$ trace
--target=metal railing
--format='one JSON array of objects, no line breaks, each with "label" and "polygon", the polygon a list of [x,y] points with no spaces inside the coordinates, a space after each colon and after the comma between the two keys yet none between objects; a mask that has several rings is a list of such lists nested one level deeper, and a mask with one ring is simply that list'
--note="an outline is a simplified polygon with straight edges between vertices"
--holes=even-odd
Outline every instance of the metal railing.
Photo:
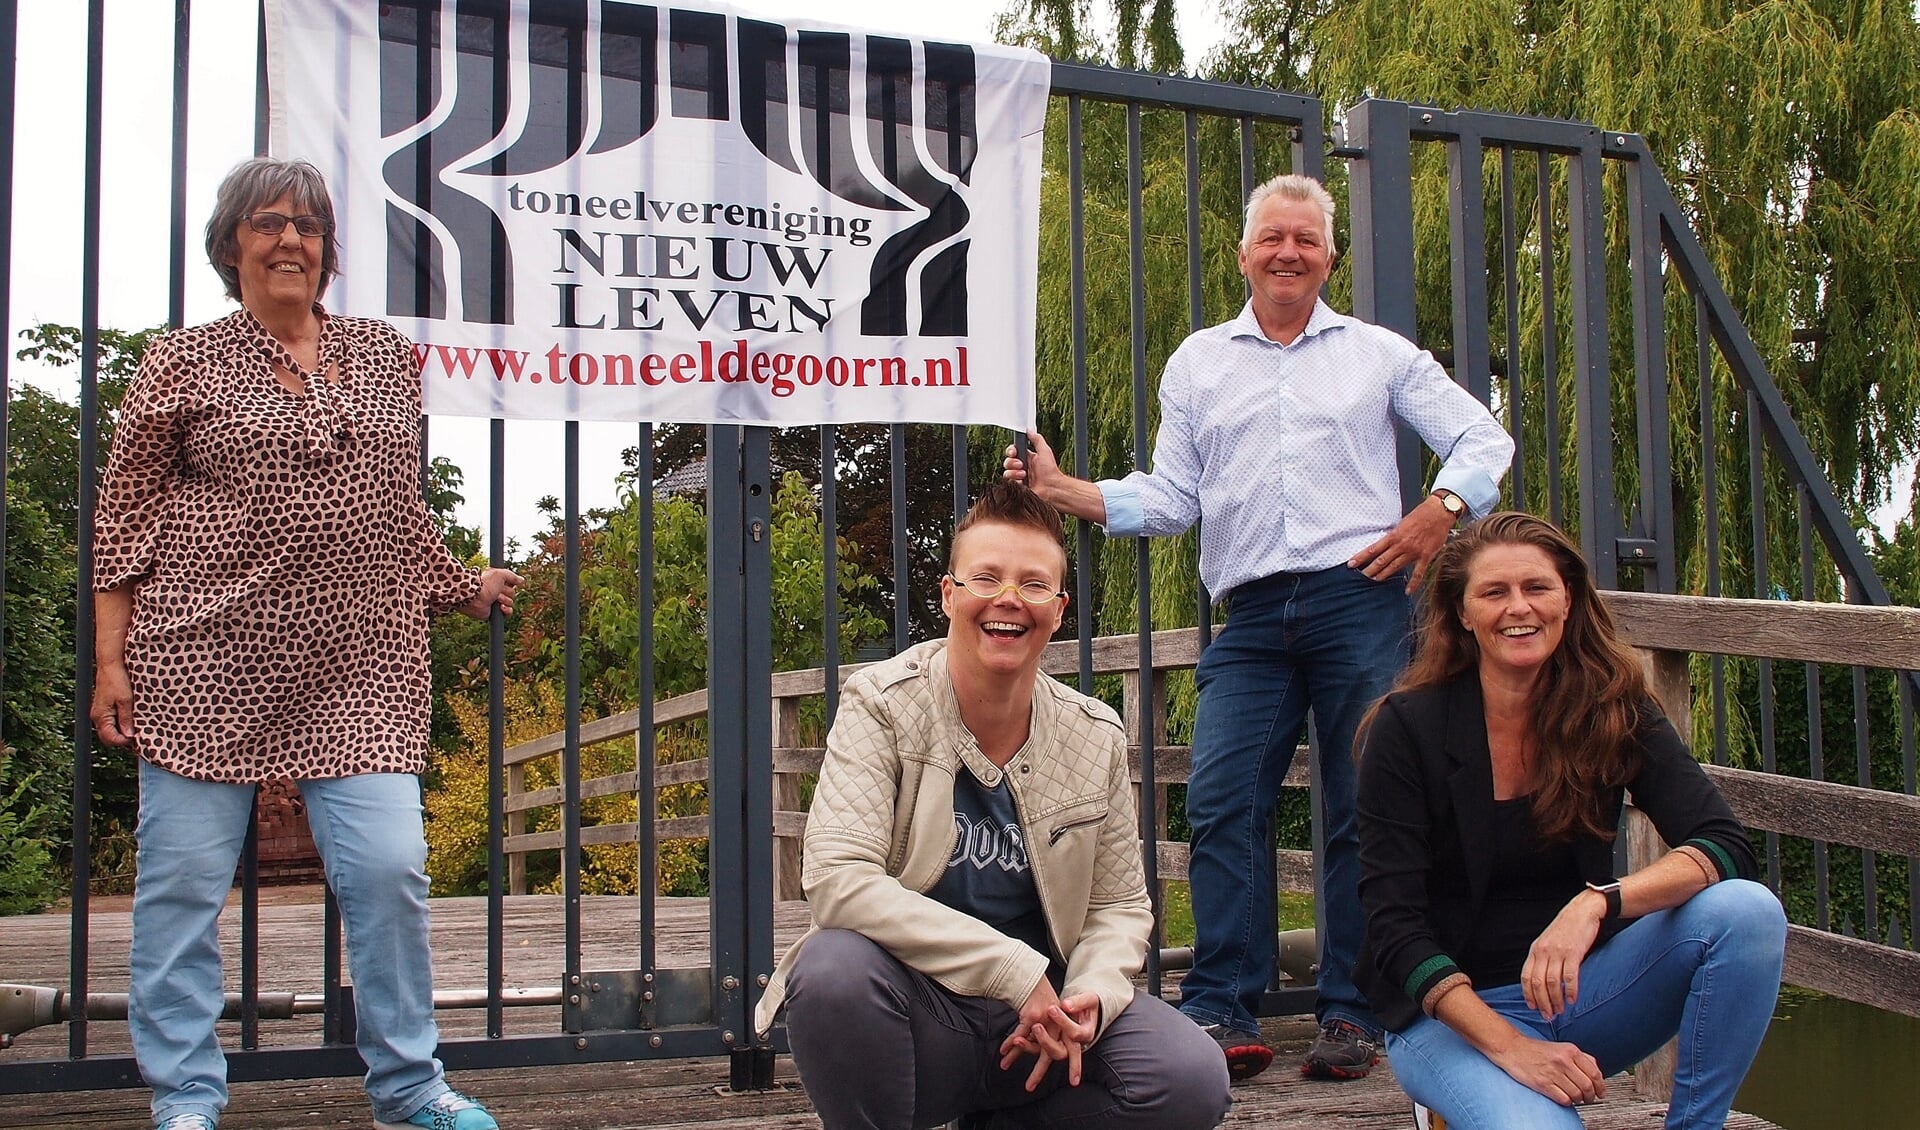
[{"label": "metal railing", "polygon": [[[1321,173],[1347,198],[1349,272],[1335,276],[1357,313],[1435,349],[1465,386],[1501,413],[1518,440],[1508,497],[1575,529],[1602,585],[1719,598],[1733,576],[1762,601],[1793,594],[1886,605],[1886,592],[1643,140],[1578,123],[1362,101],[1329,148],[1315,97],[1056,63],[1042,251],[1066,269],[1042,276],[1041,410],[1068,463],[1084,475],[1118,475],[1150,459],[1155,373],[1181,335],[1233,314],[1245,293],[1221,251],[1239,236],[1238,200],[1274,171]],[[635,625],[635,711],[618,719],[583,721],[580,424],[566,424],[560,463],[565,729],[535,745],[556,759],[558,828],[534,841],[517,824],[534,800],[508,786],[533,747],[506,748],[507,637],[497,618],[489,633],[489,855],[484,1037],[448,1041],[440,1055],[453,1068],[695,1055],[729,1056],[736,1086],[764,1081],[778,1042],[744,1036],[760,979],[773,968],[773,903],[788,881],[801,773],[812,767],[785,703],[817,686],[829,721],[857,641],[842,637],[847,600],[864,600],[889,623],[885,651],[931,631],[935,548],[1011,438],[994,430],[910,425],[787,432],[716,426],[705,434],[707,688],[699,693],[705,719],[710,965],[690,973],[661,967],[653,877],[662,839],[696,829],[655,821],[656,790],[696,772],[656,762],[655,728],[692,716],[693,697],[657,701],[652,621]],[[1211,599],[1194,578],[1193,538],[1118,545],[1082,522],[1074,537],[1073,639],[1049,651],[1049,669],[1122,703],[1139,760],[1143,838],[1152,886],[1182,870],[1160,820],[1183,773],[1176,737],[1192,691],[1183,674],[1211,638]],[[1641,643],[1702,653],[1695,739],[1717,765],[1747,757],[1768,773],[1793,759],[1779,741],[1777,680],[1797,672],[1807,688],[1809,777],[1825,777],[1820,664],[1840,666],[1853,682],[1855,789],[1873,786],[1872,763],[1895,747],[1904,781],[1880,792],[1896,810],[1915,790],[1912,652],[1737,647],[1710,634],[1668,639],[1655,618]],[[508,1026],[504,912],[515,858],[532,846],[559,850],[566,985],[582,981],[582,847],[631,834],[640,878],[631,977],[660,987],[618,1015],[565,1011],[560,1028]],[[813,453],[825,576],[838,578],[848,532],[886,508],[885,551],[862,550],[880,572],[879,597],[847,597],[825,584],[817,681],[803,692],[774,671],[769,529],[776,468],[794,451]],[[1784,821],[1751,804],[1742,810],[1766,832],[1769,880],[1793,900],[1811,883],[1814,925],[1831,927],[1833,843],[1860,849],[1863,971],[1895,971],[1920,927],[1920,871],[1910,837],[1847,839],[1845,823]],[[98,1054],[89,1036],[90,734],[81,708],[74,729],[73,889],[66,1059],[0,1058],[0,1093],[138,1084],[130,1057]],[[91,672],[90,534],[98,411],[103,0],[89,0],[81,382],[80,573],[74,649],[82,704]],[[337,910],[329,902],[323,946],[322,1047],[262,1047],[258,888],[250,851],[242,879],[238,1079],[357,1073]],[[183,318],[188,0],[177,0],[169,321]],[[1451,236],[1445,317],[1423,316],[1416,232],[1442,214]],[[654,607],[656,496],[636,491],[635,608]],[[490,429],[488,555],[504,563],[507,429]],[[6,110],[0,167],[12,158],[14,2],[0,0],[0,110]],[[637,798],[631,833],[582,827],[582,802],[613,787]],[[582,779],[582,747],[631,736],[633,769],[614,778]],[[646,424],[635,429],[636,482],[652,485],[680,467],[654,464],[664,433]],[[1880,913],[1879,866],[1905,866],[1909,893],[1902,922]],[[1893,687],[1892,730],[1868,728],[1867,700]],[[1410,500],[1428,481],[1417,446],[1399,455]],[[1607,293],[1629,292],[1630,333],[1613,333]],[[1310,855],[1282,856],[1287,881],[1310,887]],[[1676,481],[1698,490],[1699,515],[1676,503]],[[1782,497],[1793,500],[1795,529],[1775,528]],[[0,252],[21,217],[0,214]],[[1674,397],[1696,401],[1697,412],[1674,414]],[[0,305],[11,284],[0,254]],[[1796,561],[1797,585],[1774,580]],[[1148,974],[1160,988],[1157,947]]]}]

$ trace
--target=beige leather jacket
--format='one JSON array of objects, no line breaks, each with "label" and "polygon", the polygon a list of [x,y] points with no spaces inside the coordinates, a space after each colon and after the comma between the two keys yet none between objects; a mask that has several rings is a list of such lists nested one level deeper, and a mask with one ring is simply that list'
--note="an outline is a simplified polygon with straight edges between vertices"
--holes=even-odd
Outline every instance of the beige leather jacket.
[{"label": "beige leather jacket", "polygon": [[[1054,946],[1067,962],[1063,995],[1094,992],[1101,1001],[1101,1030],[1123,1011],[1134,995],[1131,978],[1141,968],[1153,918],[1145,886],[1123,726],[1110,708],[1045,676],[1037,679],[1029,740],[1002,770],[986,759],[960,718],[942,640],[924,643],[853,675],[843,693],[805,831],[803,882],[816,927],[856,930],[956,994],[998,999],[1018,1010],[1048,968],[1049,958],[980,921],[925,896],[945,871],[954,844],[953,782],[962,765],[988,786],[1007,778],[1026,838],[1031,871]],[[784,1000],[787,975],[807,936],[784,954],[755,1012],[755,1027],[764,1037]]]}]

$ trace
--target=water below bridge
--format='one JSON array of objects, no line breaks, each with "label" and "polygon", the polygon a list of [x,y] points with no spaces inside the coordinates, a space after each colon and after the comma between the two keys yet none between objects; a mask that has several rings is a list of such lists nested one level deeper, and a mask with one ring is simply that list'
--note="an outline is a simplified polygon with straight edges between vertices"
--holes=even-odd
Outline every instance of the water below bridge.
[{"label": "water below bridge", "polygon": [[1920,1103],[1916,1103],[1915,1088],[1920,1085],[1920,1020],[1790,987],[1784,988],[1771,1027],[1736,1104],[1737,1109],[1760,1116],[1788,1130],[1898,1130],[1920,1126]]}]

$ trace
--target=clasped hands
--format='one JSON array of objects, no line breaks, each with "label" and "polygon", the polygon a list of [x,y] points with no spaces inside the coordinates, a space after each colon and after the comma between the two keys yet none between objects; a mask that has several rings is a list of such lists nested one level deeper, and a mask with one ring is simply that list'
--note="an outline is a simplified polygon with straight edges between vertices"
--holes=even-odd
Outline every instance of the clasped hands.
[{"label": "clasped hands", "polygon": [[1019,1022],[1001,1045],[1000,1069],[1007,1070],[1023,1055],[1033,1055],[1036,1061],[1025,1084],[1026,1091],[1035,1091],[1054,1062],[1065,1062],[1068,1066],[1068,1085],[1078,1087],[1082,1078],[1082,1054],[1098,1035],[1101,1011],[1099,998],[1091,993],[1074,994],[1065,998],[1058,997],[1049,980],[1043,975],[1018,1012]]}]

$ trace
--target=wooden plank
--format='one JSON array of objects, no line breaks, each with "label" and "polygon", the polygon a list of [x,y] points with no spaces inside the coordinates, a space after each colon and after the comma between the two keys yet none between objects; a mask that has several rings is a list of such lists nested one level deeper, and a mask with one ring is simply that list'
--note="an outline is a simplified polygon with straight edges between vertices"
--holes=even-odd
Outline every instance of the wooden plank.
[{"label": "wooden plank", "polygon": [[1627,642],[1642,647],[1691,652],[1704,652],[1907,670],[1920,669],[1920,609],[1796,601],[1772,601],[1617,592],[1601,594]]},{"label": "wooden plank", "polygon": [[1920,1018],[1920,954],[1796,925],[1789,925],[1783,979],[1786,983],[1811,989],[1862,1004]]},{"label": "wooden plank", "polygon": [[1707,764],[1704,768],[1743,823],[1750,828],[1842,844],[1905,856],[1920,856],[1920,797],[1832,782],[1823,782]]}]

